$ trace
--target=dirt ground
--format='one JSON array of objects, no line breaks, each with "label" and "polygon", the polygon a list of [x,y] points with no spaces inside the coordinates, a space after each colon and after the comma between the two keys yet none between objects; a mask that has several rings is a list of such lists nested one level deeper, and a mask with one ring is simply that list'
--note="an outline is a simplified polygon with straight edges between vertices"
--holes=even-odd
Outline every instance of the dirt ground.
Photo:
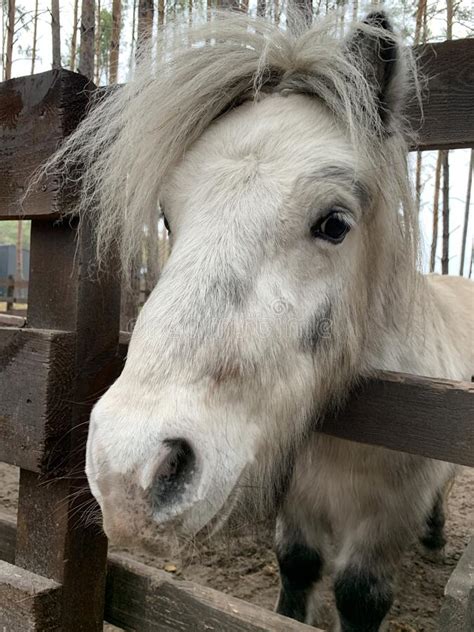
[{"label": "dirt ground", "polygon": [[[420,550],[414,544],[402,561],[396,587],[396,599],[388,618],[386,629],[390,632],[433,632],[438,629],[437,621],[444,587],[474,529],[474,470],[464,469],[458,476],[449,498],[446,530],[448,541],[443,559],[435,561],[424,558]],[[152,557],[143,553],[133,552],[136,558],[146,563],[171,572],[177,579],[182,578],[203,584],[270,609],[274,606],[278,591],[278,573],[274,554],[271,547],[272,537],[271,533],[266,532],[243,537],[230,542],[212,541],[193,550],[184,560],[182,556],[171,556],[164,545],[162,555]],[[0,464],[0,509],[14,513],[17,501],[18,475],[15,468]],[[333,622],[333,610],[330,591],[330,581],[326,579],[323,586],[321,604],[318,617],[318,626],[329,630]],[[117,630],[112,626],[105,626],[108,631]]]}]

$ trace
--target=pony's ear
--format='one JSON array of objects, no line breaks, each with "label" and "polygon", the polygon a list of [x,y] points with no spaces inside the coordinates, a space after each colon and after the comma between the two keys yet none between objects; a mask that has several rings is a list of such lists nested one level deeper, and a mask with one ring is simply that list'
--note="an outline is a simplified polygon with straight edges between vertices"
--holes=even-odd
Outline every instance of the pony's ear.
[{"label": "pony's ear", "polygon": [[363,75],[373,88],[381,120],[384,126],[389,129],[393,120],[402,108],[405,100],[405,83],[402,54],[391,24],[384,12],[373,12],[361,23],[352,32],[347,43],[349,53],[354,64],[358,66]]}]

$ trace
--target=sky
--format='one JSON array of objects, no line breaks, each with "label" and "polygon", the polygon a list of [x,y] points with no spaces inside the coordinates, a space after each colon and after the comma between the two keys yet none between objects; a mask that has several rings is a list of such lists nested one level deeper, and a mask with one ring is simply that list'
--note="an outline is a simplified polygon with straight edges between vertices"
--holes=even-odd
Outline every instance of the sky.
[{"label": "sky", "polygon": [[[470,150],[454,150],[450,152],[450,255],[449,270],[450,274],[459,274],[463,218],[465,210],[466,189],[469,169]],[[423,152],[423,186],[420,215],[423,255],[422,261],[424,269],[428,269],[429,256],[432,228],[432,213],[434,182],[434,174],[437,152]],[[38,24],[38,38],[37,42],[38,54],[35,72],[41,72],[51,69],[51,20],[48,8],[50,4],[49,0],[39,0],[39,10],[41,14]],[[12,72],[13,78],[31,73],[31,61],[23,51],[31,45],[32,29],[21,31],[15,50]],[[119,66],[119,82],[126,81],[128,77],[131,40],[131,12],[130,8],[124,14],[124,27],[122,33]],[[73,0],[60,0],[62,55],[66,54],[68,41],[71,35],[73,20]],[[471,202],[471,209],[464,269],[466,275],[470,265],[472,242],[474,235],[474,214],[472,210],[474,198]],[[442,40],[445,29],[445,17],[442,12],[430,22],[433,39]],[[34,11],[35,0],[17,0],[17,5],[29,11]],[[462,37],[468,34],[465,25],[454,24],[454,37]],[[441,238],[441,223],[440,221],[438,249],[438,258],[436,264],[436,271],[440,271]],[[110,9],[113,0],[102,0],[102,6]],[[250,7],[255,11],[256,0],[250,0]],[[471,0],[462,0],[466,7],[472,6]],[[399,8],[402,4],[395,2],[387,3]],[[133,0],[129,0],[123,4],[133,6]],[[411,16],[407,16],[406,20],[412,20]],[[411,158],[414,164],[414,154]]]}]

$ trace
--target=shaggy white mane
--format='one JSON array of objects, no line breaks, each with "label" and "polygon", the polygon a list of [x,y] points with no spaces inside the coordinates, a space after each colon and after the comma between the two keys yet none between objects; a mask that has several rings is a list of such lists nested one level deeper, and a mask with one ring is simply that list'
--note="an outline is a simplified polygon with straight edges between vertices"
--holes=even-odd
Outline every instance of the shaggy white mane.
[{"label": "shaggy white mane", "polygon": [[[373,175],[374,185],[390,203],[400,227],[402,248],[401,261],[414,261],[416,250],[416,221],[406,169],[407,137],[401,113],[390,114],[389,133],[382,123],[370,78],[374,74],[356,45],[349,46],[336,35],[334,20],[330,18],[292,34],[264,20],[235,15],[221,15],[204,25],[176,30],[171,37],[158,36],[164,41],[174,43],[159,54],[157,43],[143,52],[132,80],[95,104],[87,117],[43,169],[58,176],[64,185],[74,185],[79,192],[75,214],[90,215],[97,234],[97,256],[100,263],[111,246],[119,252],[124,270],[129,270],[131,261],[143,243],[143,227],[157,218],[161,190],[171,169],[214,119],[243,100],[258,99],[261,93],[288,90],[312,95],[323,100],[332,112],[347,128],[354,143],[366,151],[374,168]],[[392,101],[405,102],[408,87],[414,83],[413,63],[407,49],[401,49],[396,81],[392,82]],[[359,23],[357,29],[377,36],[378,28]],[[387,31],[383,31],[384,38],[392,37]]]}]

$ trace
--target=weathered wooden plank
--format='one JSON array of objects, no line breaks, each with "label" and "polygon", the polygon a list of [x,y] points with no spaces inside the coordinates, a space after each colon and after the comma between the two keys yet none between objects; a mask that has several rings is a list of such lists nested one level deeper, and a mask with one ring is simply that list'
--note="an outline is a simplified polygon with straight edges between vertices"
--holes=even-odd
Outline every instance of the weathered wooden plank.
[{"label": "weathered wooden plank", "polygon": [[72,361],[73,381],[69,395],[70,413],[60,420],[67,425],[67,438],[71,449],[64,451],[65,475],[52,479],[45,485],[43,476],[21,468],[15,562],[20,566],[62,584],[62,627],[69,632],[98,632],[102,630],[105,586],[107,541],[103,533],[90,523],[86,523],[85,516],[95,502],[88,489],[84,471],[85,449],[90,412],[93,404],[116,376],[116,352],[118,341],[119,303],[119,286],[112,261],[101,275],[94,274],[93,239],[84,225],[83,240],[76,241],[76,226],[68,222],[60,224],[54,221],[32,220],[30,283],[28,322],[31,326],[75,331],[77,343]]},{"label": "weathered wooden plank", "polygon": [[62,628],[60,623],[61,599],[61,586],[57,583],[3,561],[0,561],[0,629],[6,632],[61,632]]},{"label": "weathered wooden plank", "polygon": [[417,103],[413,103],[406,113],[414,130],[418,132],[418,148],[423,150],[474,147],[474,39],[461,39],[426,45],[418,49],[420,66],[424,75],[428,80],[428,84],[423,94],[423,117]]},{"label": "weathered wooden plank", "polygon": [[[114,554],[109,556],[107,573],[106,620],[126,630],[138,630],[142,632],[205,632],[222,632],[302,632],[316,629],[296,622],[222,593],[187,581],[176,581],[165,573],[142,564],[127,556]],[[15,521],[13,517],[0,513],[0,559],[14,561]]]},{"label": "weathered wooden plank", "polygon": [[317,430],[325,434],[358,442],[474,467],[474,384],[438,379],[425,378],[397,373],[384,372],[377,378],[369,380],[353,393],[342,410],[337,415],[329,416],[318,423]]},{"label": "weathered wooden plank", "polygon": [[0,327],[0,460],[38,472],[50,471],[60,466],[69,424],[71,383],[73,376],[73,361],[75,350],[75,336],[67,332],[22,328]]},{"label": "weathered wooden plank", "polygon": [[50,216],[55,213],[66,210],[67,198],[59,192],[57,179],[51,177],[34,187],[21,208],[20,203],[32,174],[57,148],[59,144],[75,127],[86,111],[90,92],[93,87],[83,76],[61,69],[55,69],[41,74],[13,79],[0,84],[0,219],[22,216],[28,218]]},{"label": "weathered wooden plank", "polygon": [[105,620],[126,630],[139,630],[143,632],[230,632],[294,632],[315,631],[316,629],[206,587],[186,581],[179,581],[172,579],[165,573],[142,564],[124,555],[110,555],[108,565]]}]

